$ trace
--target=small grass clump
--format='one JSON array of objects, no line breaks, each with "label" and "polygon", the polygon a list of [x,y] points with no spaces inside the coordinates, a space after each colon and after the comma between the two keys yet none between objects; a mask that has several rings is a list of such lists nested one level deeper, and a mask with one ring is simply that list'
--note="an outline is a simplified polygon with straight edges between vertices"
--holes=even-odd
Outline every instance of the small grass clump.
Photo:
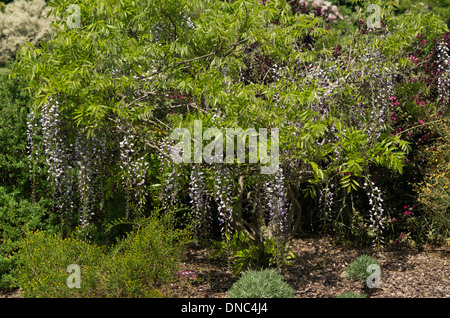
[{"label": "small grass clump", "polygon": [[347,292],[344,292],[336,296],[336,298],[367,298],[367,295],[363,293],[358,293],[351,291]]},{"label": "small grass clump", "polygon": [[286,282],[284,280],[283,276],[273,269],[265,269],[260,271],[250,270],[243,272],[241,278],[233,284],[229,291],[229,297],[232,298],[295,298],[295,290]]},{"label": "small grass clump", "polygon": [[357,258],[348,266],[346,270],[347,276],[348,277],[352,279],[360,281],[365,282],[367,279],[371,274],[371,272],[368,272],[368,267],[373,264],[379,265],[377,261],[373,258],[369,256],[365,255],[362,255]]}]

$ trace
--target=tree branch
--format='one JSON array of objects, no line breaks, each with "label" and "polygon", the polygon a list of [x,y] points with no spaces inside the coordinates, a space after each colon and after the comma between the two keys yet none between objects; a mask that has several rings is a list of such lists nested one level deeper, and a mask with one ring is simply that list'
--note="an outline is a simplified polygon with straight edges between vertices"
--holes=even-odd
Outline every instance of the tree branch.
[{"label": "tree branch", "polygon": [[[174,62],[171,64],[165,67],[159,71],[156,71],[148,75],[144,76],[144,80],[145,79],[161,73],[169,69],[180,65],[185,64],[202,59],[218,54],[218,52],[214,51],[207,54],[197,57],[190,59]],[[226,53],[222,56],[226,56],[228,55],[239,45],[247,41],[246,39],[241,39],[230,45],[229,44],[229,48]]]},{"label": "tree branch", "polygon": [[124,134],[129,135],[136,136],[142,140],[145,144],[154,149],[164,156],[165,157],[169,159],[172,159],[170,155],[165,152],[159,144],[159,143],[153,141],[146,138],[140,134],[137,133],[135,129],[130,127],[132,130],[132,132],[123,129],[120,125],[118,121],[111,118],[108,118],[116,124],[115,129]]},{"label": "tree branch", "polygon": [[[288,192],[289,197],[291,201],[294,205],[294,213],[297,212],[295,222],[291,230],[291,234],[290,237],[294,236],[297,230],[300,223],[302,212],[302,207],[300,203],[298,201],[296,197],[298,190],[295,186],[291,184],[289,187]],[[291,223],[293,219],[293,215],[290,216],[291,221]]]}]

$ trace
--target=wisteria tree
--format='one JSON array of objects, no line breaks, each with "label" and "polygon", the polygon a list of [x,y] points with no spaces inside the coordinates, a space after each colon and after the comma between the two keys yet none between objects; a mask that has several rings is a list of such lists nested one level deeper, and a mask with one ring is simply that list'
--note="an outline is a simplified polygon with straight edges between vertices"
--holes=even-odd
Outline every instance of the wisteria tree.
[{"label": "wisteria tree", "polygon": [[[256,244],[272,238],[284,247],[296,232],[302,217],[302,202],[307,195],[317,199],[322,211],[333,211],[333,197],[363,192],[363,199],[370,203],[370,222],[378,238],[383,225],[383,208],[381,190],[371,181],[370,166],[381,166],[401,174],[408,143],[398,134],[392,134],[390,119],[395,87],[413,63],[408,57],[414,39],[421,34],[436,36],[445,30],[445,25],[432,16],[392,15],[394,1],[373,1],[378,11],[360,11],[360,19],[346,32],[333,26],[341,17],[337,7],[324,2],[269,0],[206,1],[160,0],[151,1],[129,0],[113,2],[103,0],[73,1],[48,1],[56,21],[52,24],[58,31],[54,38],[40,47],[26,46],[21,49],[15,71],[26,75],[35,98],[35,107],[31,117],[30,140],[41,141],[33,143],[34,151],[46,164],[54,185],[57,209],[64,221],[87,226],[98,219],[114,187],[121,187],[127,195],[127,217],[144,212],[148,198],[159,186],[163,207],[188,204],[199,225],[199,233],[212,234],[215,222],[224,237],[243,232]],[[225,129],[279,129],[279,168],[274,174],[260,174],[261,160],[251,164],[248,151],[243,162],[223,162],[175,163],[170,155],[176,141],[169,137],[176,128],[187,128],[194,138],[194,122],[201,120],[203,133],[209,128]]]}]

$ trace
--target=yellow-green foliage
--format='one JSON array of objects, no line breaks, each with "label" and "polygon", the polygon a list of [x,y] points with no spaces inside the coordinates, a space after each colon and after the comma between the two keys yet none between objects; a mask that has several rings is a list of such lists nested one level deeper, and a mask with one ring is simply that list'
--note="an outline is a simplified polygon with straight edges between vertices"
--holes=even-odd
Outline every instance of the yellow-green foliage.
[{"label": "yellow-green foliage", "polygon": [[[26,238],[21,242],[19,251],[17,255],[20,265],[14,272],[17,281],[17,285],[21,287],[24,297],[159,297],[163,296],[158,290],[162,285],[175,277],[180,254],[188,238],[187,230],[176,230],[169,224],[154,217],[138,221],[134,230],[125,238],[119,241],[115,247],[109,250],[104,250],[80,239],[70,238],[65,239],[39,231],[28,233]],[[66,281],[73,272],[67,272],[67,267],[71,264],[79,265],[81,272],[80,277],[81,281],[80,288],[69,288]]]},{"label": "yellow-green foliage", "polygon": [[114,291],[113,297],[146,297],[150,295],[154,298],[155,288],[167,282],[176,277],[175,275],[180,257],[185,245],[189,238],[187,230],[178,230],[173,228],[167,216],[162,220],[151,218],[145,219],[136,226],[134,231],[129,234],[126,238],[120,241],[116,248],[111,254],[110,264],[108,269],[109,285]]},{"label": "yellow-green foliage", "polygon": [[[96,281],[96,274],[100,274],[103,256],[101,249],[82,241],[70,238],[62,239],[55,235],[47,235],[45,232],[39,231],[28,233],[27,237],[20,244],[19,260],[20,264],[18,268],[14,270],[17,281],[23,292],[24,297],[76,297],[90,294],[91,283]],[[67,267],[71,264],[76,264],[80,266],[82,283],[80,289],[67,287],[67,278],[71,275],[67,271]]]},{"label": "yellow-green foliage", "polygon": [[418,196],[418,200],[423,206],[433,222],[435,227],[440,234],[442,240],[450,237],[450,141],[450,120],[446,120],[437,123],[432,126],[433,130],[440,135],[439,139],[435,146],[429,147],[424,152],[428,160],[429,164],[428,172],[423,182],[419,183],[416,189]]}]

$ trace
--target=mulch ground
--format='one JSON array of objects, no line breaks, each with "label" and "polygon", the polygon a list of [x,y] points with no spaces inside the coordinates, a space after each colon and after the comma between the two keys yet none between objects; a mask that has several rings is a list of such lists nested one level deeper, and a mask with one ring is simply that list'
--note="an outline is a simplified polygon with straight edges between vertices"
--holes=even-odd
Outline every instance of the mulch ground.
[{"label": "mulch ground", "polygon": [[[298,239],[293,242],[292,249],[297,256],[291,265],[281,269],[286,281],[296,289],[296,298],[326,298],[335,297],[341,293],[351,291],[368,294],[370,298],[450,298],[450,247],[441,247],[425,246],[423,250],[411,249],[383,250],[378,257],[375,248],[359,248],[340,246],[336,246],[318,239]],[[171,284],[166,292],[170,297],[187,298],[223,298],[228,297],[227,292],[238,278],[234,276],[230,270],[226,261],[218,259],[208,259],[211,252],[197,245],[193,245],[189,249],[181,263],[181,270],[197,272],[197,281],[191,281],[184,279],[177,283]],[[352,281],[346,278],[345,269],[355,258],[362,254],[366,254],[378,259],[381,269],[381,278],[380,288],[369,289],[359,282]]]}]

